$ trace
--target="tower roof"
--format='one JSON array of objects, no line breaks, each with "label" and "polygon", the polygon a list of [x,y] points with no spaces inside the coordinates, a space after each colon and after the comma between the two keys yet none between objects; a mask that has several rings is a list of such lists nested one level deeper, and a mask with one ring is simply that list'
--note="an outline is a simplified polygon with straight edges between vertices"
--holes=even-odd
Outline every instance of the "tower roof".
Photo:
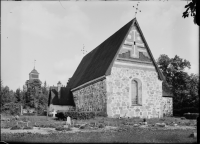
[{"label": "tower roof", "polygon": [[35,74],[39,74],[37,71],[36,69],[35,71],[35,67],[29,74],[34,73]]}]

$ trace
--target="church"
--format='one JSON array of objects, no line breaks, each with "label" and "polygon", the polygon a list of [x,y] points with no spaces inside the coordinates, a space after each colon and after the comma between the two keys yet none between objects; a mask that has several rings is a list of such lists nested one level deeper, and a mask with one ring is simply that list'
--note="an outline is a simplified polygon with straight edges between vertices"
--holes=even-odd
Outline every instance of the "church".
[{"label": "church", "polygon": [[105,112],[110,117],[129,117],[152,118],[160,118],[164,116],[172,116],[173,107],[173,96],[166,84],[165,78],[157,65],[138,23],[136,18],[134,18],[90,52],[86,55],[83,58],[66,87],[61,87],[58,92],[58,88],[51,88],[49,92],[49,106],[59,106],[67,110],[72,107],[77,111],[86,111]]}]

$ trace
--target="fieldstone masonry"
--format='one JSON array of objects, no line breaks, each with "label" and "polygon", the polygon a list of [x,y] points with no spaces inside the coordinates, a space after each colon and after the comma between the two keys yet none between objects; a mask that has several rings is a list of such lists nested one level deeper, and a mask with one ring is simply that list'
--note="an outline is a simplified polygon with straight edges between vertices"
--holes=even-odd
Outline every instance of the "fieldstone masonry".
[{"label": "fieldstone masonry", "polygon": [[99,111],[106,112],[106,81],[105,79],[103,80],[98,82],[90,85],[78,90],[73,92],[74,99],[77,111]]},{"label": "fieldstone masonry", "polygon": [[[163,115],[163,109],[165,109],[165,112],[171,113],[171,106],[166,106],[167,105],[173,103],[169,103],[167,102],[171,101],[166,98],[163,99],[162,94],[162,83],[163,82],[158,79],[157,72],[154,70],[151,71],[135,69],[131,68],[113,67],[111,73],[111,75],[106,77],[107,91],[107,112],[108,116],[113,117],[132,117],[151,118],[162,117]],[[142,83],[142,105],[135,106],[131,106],[130,91],[130,83],[132,79],[134,79],[135,78],[140,79]],[[164,108],[162,104],[165,104]]]},{"label": "fieldstone masonry", "polygon": [[[168,97],[162,97],[162,82],[158,78],[156,70],[145,70],[129,68],[117,67],[113,67],[110,75],[103,80],[80,89],[73,92],[74,99],[77,111],[100,111],[107,112],[108,117],[129,117],[152,118],[159,118],[165,116],[172,116],[172,98]],[[142,84],[142,101],[141,105],[131,106],[130,84],[132,79],[136,78],[140,80]]]}]

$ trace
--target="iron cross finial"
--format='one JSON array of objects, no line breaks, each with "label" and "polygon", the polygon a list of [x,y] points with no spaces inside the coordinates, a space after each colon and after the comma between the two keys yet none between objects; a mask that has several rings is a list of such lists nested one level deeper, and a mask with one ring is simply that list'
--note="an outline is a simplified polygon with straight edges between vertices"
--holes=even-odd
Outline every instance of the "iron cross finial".
[{"label": "iron cross finial", "polygon": [[81,51],[83,52],[83,55],[88,52],[84,49],[85,47],[83,43],[83,47]]},{"label": "iron cross finial", "polygon": [[139,6],[140,1],[139,3],[138,1],[136,8],[134,5],[133,8],[135,8],[135,19],[137,14],[137,13],[142,11],[138,8]]}]

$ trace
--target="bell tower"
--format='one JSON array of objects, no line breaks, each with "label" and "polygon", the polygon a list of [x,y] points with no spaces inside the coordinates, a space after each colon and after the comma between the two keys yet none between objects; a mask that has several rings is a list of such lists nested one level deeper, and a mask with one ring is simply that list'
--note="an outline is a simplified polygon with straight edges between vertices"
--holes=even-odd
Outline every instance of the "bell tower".
[{"label": "bell tower", "polygon": [[34,68],[29,74],[29,80],[35,79],[39,79],[39,74],[35,68],[35,61],[37,60],[34,60]]}]

